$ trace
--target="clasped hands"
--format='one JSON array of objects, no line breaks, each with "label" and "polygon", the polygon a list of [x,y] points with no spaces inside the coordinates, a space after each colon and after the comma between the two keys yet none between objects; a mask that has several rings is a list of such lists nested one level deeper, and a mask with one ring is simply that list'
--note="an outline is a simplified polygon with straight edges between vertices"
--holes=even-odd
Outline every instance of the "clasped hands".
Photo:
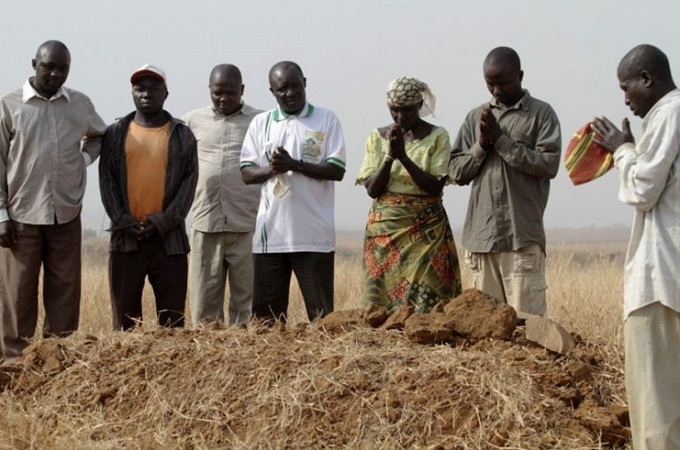
[{"label": "clasped hands", "polygon": [[292,158],[286,149],[280,146],[272,153],[271,158],[269,165],[270,171],[274,174],[286,173],[287,172],[295,169],[299,162]]},{"label": "clasped hands", "polygon": [[624,118],[622,124],[622,131],[617,128],[609,119],[603,116],[604,117],[595,118],[590,126],[595,133],[593,140],[607,151],[612,153],[622,145],[625,143],[634,143],[635,141],[630,128],[630,124],[627,118]]},{"label": "clasped hands", "polygon": [[498,123],[489,106],[486,106],[482,112],[479,125],[480,129],[479,143],[484,150],[488,150],[494,146],[497,141],[503,134],[503,132]]},{"label": "clasped hands", "polygon": [[146,240],[156,233],[157,230],[155,225],[146,217],[142,222],[139,222],[124,229],[126,233],[134,238],[138,241]]},{"label": "clasped hands", "polygon": [[390,129],[387,136],[389,144],[388,156],[394,159],[401,161],[406,157],[405,145],[404,140],[404,131],[401,127],[394,123]]}]

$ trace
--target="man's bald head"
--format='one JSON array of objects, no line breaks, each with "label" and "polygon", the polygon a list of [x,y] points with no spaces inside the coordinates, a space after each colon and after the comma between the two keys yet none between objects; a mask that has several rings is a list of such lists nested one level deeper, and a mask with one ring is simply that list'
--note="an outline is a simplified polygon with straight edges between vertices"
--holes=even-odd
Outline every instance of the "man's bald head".
[{"label": "man's bald head", "polygon": [[672,81],[670,66],[667,56],[661,50],[654,46],[647,44],[643,44],[635,47],[628,52],[622,59],[619,64],[617,71],[619,75],[629,76],[638,74],[644,70],[659,80],[668,81]]},{"label": "man's bald head", "polygon": [[45,42],[38,47],[35,57],[32,61],[32,66],[35,71],[35,76],[30,79],[30,83],[39,94],[47,98],[54,96],[65,82],[69,74],[71,58],[70,53],[66,45],[59,41],[53,40]]},{"label": "man's bald head", "polygon": [[62,52],[67,55],[70,63],[70,52],[67,47],[63,42],[56,40],[48,40],[41,44],[36,51],[35,60],[39,59],[47,52]]},{"label": "man's bald head", "polygon": [[229,79],[238,84],[242,84],[242,76],[239,68],[232,64],[219,64],[214,67],[211,71],[209,79],[209,82],[212,83],[214,79]]},{"label": "man's bald head", "polygon": [[651,45],[645,44],[634,47],[620,61],[617,71],[620,87],[625,93],[625,102],[637,117],[644,117],[657,102],[669,92],[677,88],[672,79],[668,57],[659,49]]},{"label": "man's bald head", "polygon": [[291,61],[281,61],[270,68],[269,77],[270,90],[274,96],[280,108],[285,112],[289,114],[297,114],[303,109],[306,103],[306,79],[299,65]]},{"label": "man's bald head", "polygon": [[237,66],[230,64],[219,64],[212,69],[209,79],[209,89],[214,109],[223,115],[228,116],[237,112],[242,108],[242,97],[244,90],[241,73]]},{"label": "man's bald head", "polygon": [[303,72],[301,68],[297,63],[290,61],[281,61],[272,66],[269,72],[269,76],[270,84],[274,75],[280,74],[284,72],[292,74],[296,74],[301,77],[304,78]]}]

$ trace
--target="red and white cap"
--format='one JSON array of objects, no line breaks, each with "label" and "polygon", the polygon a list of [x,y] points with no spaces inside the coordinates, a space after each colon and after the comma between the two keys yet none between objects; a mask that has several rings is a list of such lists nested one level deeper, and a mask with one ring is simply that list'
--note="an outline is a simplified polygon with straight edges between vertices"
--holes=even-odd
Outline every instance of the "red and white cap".
[{"label": "red and white cap", "polygon": [[138,79],[144,76],[152,76],[160,80],[164,83],[166,83],[166,79],[165,72],[157,66],[147,63],[142,66],[133,72],[130,79],[131,84],[135,84]]}]

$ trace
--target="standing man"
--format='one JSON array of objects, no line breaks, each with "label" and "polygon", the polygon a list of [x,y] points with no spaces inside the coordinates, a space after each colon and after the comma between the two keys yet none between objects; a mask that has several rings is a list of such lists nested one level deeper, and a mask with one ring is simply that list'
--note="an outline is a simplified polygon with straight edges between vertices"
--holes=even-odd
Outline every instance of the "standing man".
[{"label": "standing man", "polygon": [[100,190],[104,206],[111,221],[109,276],[114,329],[131,329],[142,317],[142,292],[147,274],[154,291],[159,325],[183,327],[186,298],[189,244],[184,223],[193,199],[198,173],[196,142],[191,129],[162,109],[168,94],[165,73],[158,67],[146,64],[131,75],[132,95],[136,110],[108,127],[103,139],[99,172]]},{"label": "standing man", "polygon": [[43,267],[43,302],[45,313],[43,336],[65,336],[78,329],[81,286],[81,224],[80,215],[86,183],[86,167],[99,156],[101,138],[106,126],[87,96],[64,86],[69,72],[71,59],[69,49],[61,42],[52,40],[41,44],[31,64],[36,73],[24,83],[23,87],[0,99],[0,308],[2,316],[2,363],[7,364],[18,358],[35,332],[38,316],[38,289],[40,268]]},{"label": "standing man", "polygon": [[652,45],[640,45],[628,52],[620,62],[617,72],[620,87],[624,92],[625,102],[636,116],[643,118],[643,133],[638,143],[634,141],[628,120],[624,119],[622,133],[606,118],[595,119],[593,127],[597,135],[596,141],[612,153],[620,175],[619,200],[635,208],[633,226],[625,263],[624,306],[625,376],[634,446],[635,450],[680,448],[680,327],[680,94],[672,78],[668,59],[662,51]]},{"label": "standing man", "polygon": [[514,307],[521,319],[529,315],[544,315],[546,311],[545,252],[546,241],[543,220],[544,211],[548,200],[550,180],[556,176],[560,162],[561,140],[559,120],[550,105],[535,98],[522,88],[523,73],[517,53],[509,47],[497,47],[488,54],[483,65],[484,78],[493,99],[469,112],[453,145],[450,163],[450,177],[459,185],[473,184],[463,232],[463,245],[466,249],[465,259],[472,272],[474,287]]},{"label": "standing man", "polygon": [[246,135],[240,159],[243,179],[247,184],[263,184],[253,244],[255,279],[253,306],[253,315],[269,322],[278,319],[286,321],[291,273],[295,272],[304,300],[308,317],[310,321],[333,311],[335,226],[334,221],[334,182],[343,180],[345,170],[345,145],[341,126],[335,114],[328,110],[314,106],[306,101],[306,80],[300,67],[295,62],[283,61],[274,65],[269,72],[270,89],[279,107],[254,117]]},{"label": "standing man", "polygon": [[209,88],[212,105],[189,112],[183,119],[191,129],[198,141],[199,175],[195,198],[191,209],[192,223],[192,251],[190,257],[190,278],[191,314],[194,323],[224,321],[225,283],[228,275],[230,296],[229,303],[229,321],[230,325],[247,323],[251,317],[253,281],[252,240],[260,193],[259,185],[245,185],[240,174],[240,155],[244,137],[251,121],[259,111],[241,102],[244,89],[240,68],[227,63],[213,67],[209,80]]}]

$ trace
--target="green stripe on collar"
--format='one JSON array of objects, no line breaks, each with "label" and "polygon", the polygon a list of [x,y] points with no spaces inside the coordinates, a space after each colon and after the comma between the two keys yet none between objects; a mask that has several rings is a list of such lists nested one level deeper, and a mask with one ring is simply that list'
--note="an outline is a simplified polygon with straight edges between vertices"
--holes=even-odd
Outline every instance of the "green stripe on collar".
[{"label": "green stripe on collar", "polygon": [[[277,122],[283,120],[288,119],[291,115],[282,110],[279,105],[273,112],[272,115],[272,120]],[[315,107],[310,103],[306,103],[302,110],[297,114],[293,115],[293,116],[302,118],[306,118],[310,117],[313,113]]]}]

